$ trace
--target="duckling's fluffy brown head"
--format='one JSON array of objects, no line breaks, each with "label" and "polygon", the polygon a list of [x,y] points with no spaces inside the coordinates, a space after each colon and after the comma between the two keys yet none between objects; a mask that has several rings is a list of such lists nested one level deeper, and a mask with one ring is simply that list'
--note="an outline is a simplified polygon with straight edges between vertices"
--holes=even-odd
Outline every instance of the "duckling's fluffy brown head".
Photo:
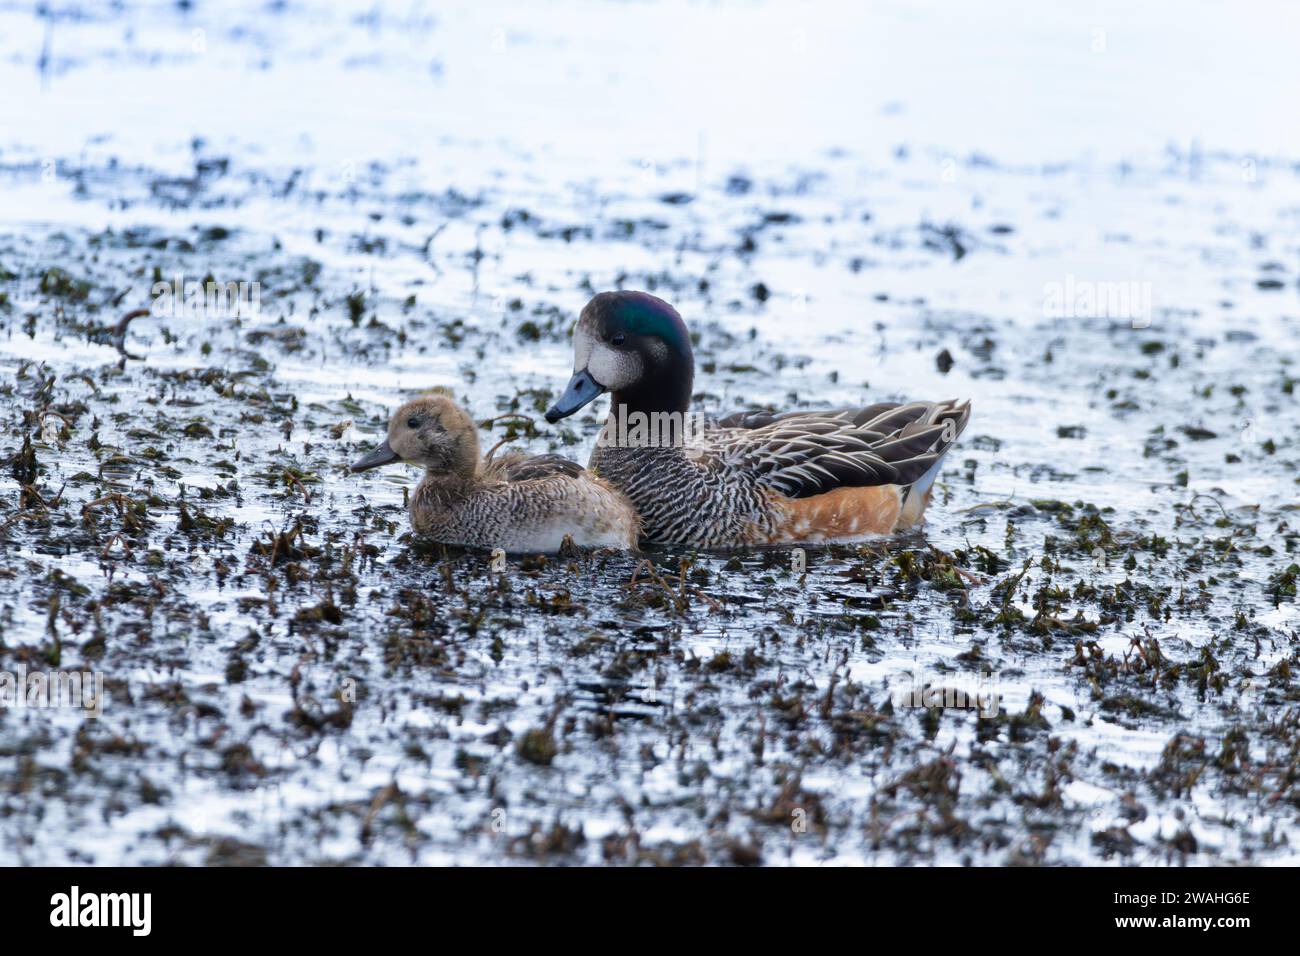
[{"label": "duckling's fluffy brown head", "polygon": [[363,471],[399,460],[422,466],[432,472],[456,474],[468,478],[473,476],[478,465],[480,453],[476,426],[470,416],[451,399],[443,394],[429,394],[402,405],[391,418],[387,438],[380,446],[351,465],[352,472]]}]

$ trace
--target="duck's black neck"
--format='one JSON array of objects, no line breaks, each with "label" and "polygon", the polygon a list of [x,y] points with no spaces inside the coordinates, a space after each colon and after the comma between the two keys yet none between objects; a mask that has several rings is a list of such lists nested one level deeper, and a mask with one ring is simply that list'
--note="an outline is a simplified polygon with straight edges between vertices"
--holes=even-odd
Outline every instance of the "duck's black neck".
[{"label": "duck's black neck", "polygon": [[628,414],[639,412],[647,414],[667,412],[684,413],[688,411],[693,391],[693,357],[688,350],[685,354],[674,350],[667,361],[659,363],[652,373],[634,385],[612,394],[611,414],[617,414],[619,406],[624,406]]}]

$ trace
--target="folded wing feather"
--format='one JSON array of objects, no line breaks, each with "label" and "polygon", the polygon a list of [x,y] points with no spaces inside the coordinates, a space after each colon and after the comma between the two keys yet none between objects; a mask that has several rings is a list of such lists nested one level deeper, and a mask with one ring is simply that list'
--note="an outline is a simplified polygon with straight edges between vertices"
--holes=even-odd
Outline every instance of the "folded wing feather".
[{"label": "folded wing feather", "polygon": [[727,459],[757,474],[759,483],[792,498],[811,497],[837,488],[890,484],[905,486],[923,477],[947,451],[969,420],[969,403],[943,402],[916,402],[905,404],[881,403],[863,408],[777,414],[761,412],[739,413],[720,419],[715,437]]}]

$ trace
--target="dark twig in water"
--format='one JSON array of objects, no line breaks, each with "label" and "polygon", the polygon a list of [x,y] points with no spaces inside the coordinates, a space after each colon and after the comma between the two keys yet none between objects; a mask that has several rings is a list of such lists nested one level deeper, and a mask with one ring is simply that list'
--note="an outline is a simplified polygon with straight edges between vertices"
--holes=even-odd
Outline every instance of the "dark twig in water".
[{"label": "dark twig in water", "polygon": [[114,504],[120,516],[125,512],[125,508],[126,496],[119,492],[115,492],[110,494],[96,498],[84,504],[82,508],[82,513],[83,517],[88,517],[93,509],[101,505],[108,504]]},{"label": "dark twig in water", "polygon": [[32,509],[25,509],[14,513],[0,523],[0,536],[7,534],[9,528],[19,521],[42,516],[47,511],[40,511]]},{"label": "dark twig in water", "polygon": [[125,340],[130,323],[135,319],[145,317],[151,313],[148,309],[136,309],[125,314],[113,329],[111,341],[117,350],[126,358],[141,358],[128,352],[125,347]]},{"label": "dark twig in water", "polygon": [[1175,506],[1177,510],[1189,512],[1194,519],[1200,520],[1200,516],[1195,509],[1195,504],[1198,499],[1205,498],[1213,502],[1220,510],[1224,520],[1230,521],[1231,519],[1221,501],[1212,495],[1203,492],[1199,492],[1194,494],[1189,502]]},{"label": "dark twig in water", "polygon": [[[517,413],[509,413],[481,421],[479,426],[485,429],[490,429],[496,422],[513,419],[524,422],[532,429],[535,424],[533,417]],[[485,461],[491,462],[496,452],[503,446],[515,440],[519,436],[507,435],[495,444],[485,455]]]},{"label": "dark twig in water", "polygon": [[128,352],[125,346],[126,337],[130,323],[136,319],[150,315],[150,309],[136,309],[127,313],[115,324],[111,326],[97,326],[89,329],[87,335],[89,340],[96,343],[112,345],[124,359],[142,360],[142,357]]},{"label": "dark twig in water", "polygon": [[448,223],[444,222],[427,237],[423,246],[422,252],[425,260],[440,276],[443,272],[441,268],[432,257],[432,248],[433,244],[438,237],[447,227]]},{"label": "dark twig in water", "polygon": [[310,493],[301,479],[290,470],[286,469],[284,473],[285,479],[287,484],[300,490],[307,504],[310,504],[312,499]]},{"label": "dark twig in water", "polygon": [[22,499],[25,505],[29,502],[34,502],[47,512],[52,509],[58,507],[62,500],[63,488],[51,499],[47,501],[40,493],[33,484],[22,484]]},{"label": "dark twig in water", "polygon": [[512,412],[479,421],[479,427],[486,429],[490,429],[495,423],[506,420],[518,420],[534,426],[536,420],[530,416],[515,412]]},{"label": "dark twig in water", "polygon": [[967,581],[976,586],[981,585],[985,583],[985,579],[953,563],[950,568],[957,574]]},{"label": "dark twig in water", "polygon": [[[631,579],[625,587],[629,590],[635,589],[641,581],[639,576],[644,569],[649,580],[663,589],[678,612],[684,612],[690,608],[689,595],[693,595],[705,601],[714,612],[720,610],[721,606],[717,601],[697,588],[687,586],[684,563],[680,574],[663,576],[655,567],[650,559],[642,559],[634,569]],[[677,580],[679,589],[675,590],[669,584],[668,580]]]}]

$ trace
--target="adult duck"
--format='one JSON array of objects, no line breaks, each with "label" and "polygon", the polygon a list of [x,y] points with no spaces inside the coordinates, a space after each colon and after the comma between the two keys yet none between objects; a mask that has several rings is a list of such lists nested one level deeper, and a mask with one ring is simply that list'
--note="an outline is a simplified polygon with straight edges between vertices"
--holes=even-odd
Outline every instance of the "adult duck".
[{"label": "adult duck", "polygon": [[739,413],[703,422],[688,411],[695,377],[690,335],[678,312],[665,301],[644,292],[618,291],[597,294],[582,311],[574,332],[575,371],[561,397],[545,414],[551,424],[576,412],[605,392],[612,393],[611,413],[587,468],[627,496],[639,514],[644,541],[711,548],[857,540],[916,527],[921,521],[943,459],[970,419],[970,402],[879,403],[863,407],[812,411]]}]

